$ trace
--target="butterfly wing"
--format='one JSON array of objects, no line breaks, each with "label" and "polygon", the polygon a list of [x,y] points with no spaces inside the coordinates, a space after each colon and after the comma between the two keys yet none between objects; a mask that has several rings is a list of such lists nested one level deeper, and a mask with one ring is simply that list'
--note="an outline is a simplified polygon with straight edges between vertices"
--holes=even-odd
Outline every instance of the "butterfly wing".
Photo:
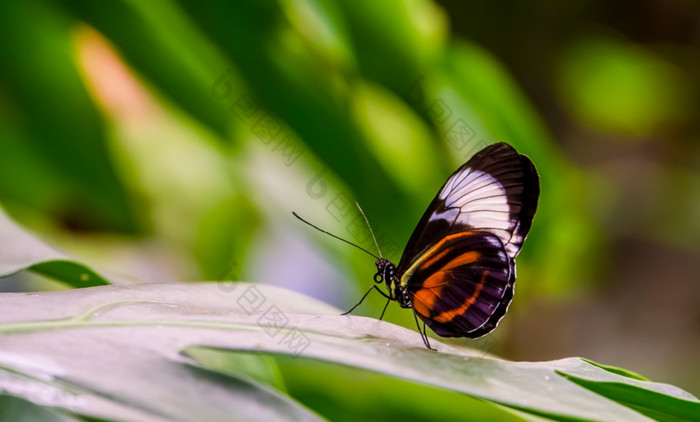
[{"label": "butterfly wing", "polygon": [[489,232],[467,231],[447,236],[435,245],[419,260],[410,269],[411,277],[414,282],[408,284],[408,288],[413,297],[413,306],[417,314],[439,335],[445,337],[464,337],[484,326],[497,311],[506,293],[512,286],[511,281],[513,270],[511,263],[499,238]]},{"label": "butterfly wing", "polygon": [[[474,156],[451,176],[429,206],[412,235],[397,268],[401,284],[413,294],[413,304],[417,313],[438,335],[445,336],[478,337],[493,330],[506,311],[512,298],[515,279],[515,259],[531,226],[539,195],[539,178],[533,164],[526,156],[519,154],[507,143],[489,145]],[[453,257],[448,262],[445,257]]]},{"label": "butterfly wing", "polygon": [[405,269],[424,252],[444,237],[450,234],[468,230],[479,230],[491,232],[499,237],[505,246],[509,256],[514,259],[519,252],[525,237],[529,231],[537,206],[539,194],[539,177],[533,164],[528,157],[517,153],[511,146],[505,143],[498,143],[485,147],[453,173],[429,206],[412,234],[397,269]]}]

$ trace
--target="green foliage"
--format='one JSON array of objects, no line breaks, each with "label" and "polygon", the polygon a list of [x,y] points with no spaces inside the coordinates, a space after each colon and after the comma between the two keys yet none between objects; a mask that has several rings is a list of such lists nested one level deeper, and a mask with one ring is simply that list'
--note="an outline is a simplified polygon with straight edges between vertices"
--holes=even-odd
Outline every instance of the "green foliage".
[{"label": "green foliage", "polygon": [[[441,404],[450,409],[444,414],[473,407],[483,417],[514,420],[544,417],[557,420],[645,420],[638,412],[662,420],[689,420],[700,414],[700,401],[676,387],[650,382],[635,374],[576,358],[547,362],[510,362],[483,355],[479,350],[452,347],[433,340],[437,352],[426,350],[416,332],[370,318],[338,315],[339,310],[302,295],[270,286],[241,283],[201,283],[94,287],[36,294],[0,293],[0,385],[6,393],[19,399],[4,411],[24,417],[42,410],[23,401],[46,407],[46,412],[109,419],[176,418],[186,420],[237,418],[249,420],[318,420],[318,416],[295,401],[292,396],[334,419],[339,409],[348,408],[353,381],[339,389],[329,387],[345,378],[336,376],[337,369],[309,364],[314,361],[365,369],[397,379],[368,377],[382,395],[400,389],[400,399],[384,401],[411,415],[411,404],[435,396],[432,409]],[[6,220],[0,227],[0,233],[15,232],[15,254],[47,247]],[[400,379],[452,391],[445,394],[401,384]],[[319,405],[318,394],[336,398],[341,407],[333,409]],[[70,284],[74,275],[58,272],[53,275]],[[300,371],[323,374],[319,377],[299,376]],[[491,407],[455,393],[492,403]],[[2,266],[5,275],[17,269]],[[353,412],[354,417],[362,417],[362,409]],[[282,357],[279,364],[269,356]],[[351,400],[362,400],[360,393]]]},{"label": "green foliage", "polygon": [[60,422],[79,421],[80,419],[69,416],[35,404],[30,401],[18,398],[10,395],[0,394],[0,420],[6,421],[29,422],[39,421],[52,422]]},{"label": "green foliage", "polygon": [[72,287],[85,287],[111,284],[121,284],[130,283],[127,279],[114,275],[109,281],[85,264],[75,262],[62,253],[57,251],[23,230],[7,217],[0,207],[0,231],[3,240],[0,244],[0,274],[6,276],[25,269],[30,269],[39,274],[52,278]]},{"label": "green foliage", "polygon": [[[507,67],[487,47],[451,34],[447,12],[428,0],[218,0],[199,3],[183,0],[31,0],[0,5],[0,276],[12,276],[13,288],[24,290],[27,273],[55,279],[73,291],[32,294],[0,293],[0,420],[212,419],[279,420],[437,419],[518,420],[694,420],[700,413],[696,399],[678,388],[655,383],[630,371],[577,358],[531,363],[502,361],[477,350],[436,342],[439,354],[424,350],[416,333],[398,326],[413,326],[411,313],[388,313],[389,324],[359,317],[338,317],[339,310],[302,295],[262,285],[237,283],[273,266],[266,253],[297,256],[276,244],[295,232],[294,249],[308,248],[331,263],[334,277],[306,267],[265,282],[300,288],[299,278],[311,278],[315,290],[334,289],[328,300],[349,303],[372,276],[368,257],[301,228],[290,215],[293,209],[367,249],[374,247],[352,203],[358,200],[370,218],[384,253],[395,261],[421,214],[446,176],[484,145],[505,140],[532,158],[542,178],[542,198],[530,237],[518,261],[518,291],[512,313],[537,299],[571,296],[595,281],[612,258],[607,249],[617,230],[698,250],[697,195],[698,177],[691,164],[668,173],[659,185],[642,186],[661,198],[657,207],[633,205],[616,224],[612,209],[629,198],[611,186],[610,174],[571,162],[551,133]],[[660,53],[617,36],[596,34],[576,40],[556,61],[551,75],[537,67],[552,83],[560,102],[554,109],[595,132],[583,142],[613,133],[641,142],[672,125],[683,129],[693,114],[692,82]],[[150,286],[48,246],[13,223],[3,211],[63,249],[84,250],[126,273],[124,256],[139,256],[137,267],[161,272],[150,247],[168,257],[172,280],[221,280],[218,284]],[[300,358],[269,334],[258,321],[264,314],[247,312],[238,301],[249,288],[257,289],[312,341]],[[362,310],[377,316],[384,302],[370,297]],[[471,11],[485,6],[468,4],[475,34],[482,25]]]},{"label": "green foliage", "polygon": [[0,74],[4,85],[0,97],[4,111],[0,120],[0,131],[6,133],[5,142],[0,143],[0,191],[5,199],[30,208],[52,213],[66,219],[66,223],[88,230],[108,229],[120,232],[135,232],[139,224],[129,205],[125,187],[120,183],[108,156],[104,119],[88,95],[71,56],[72,52],[70,35],[72,20],[58,13],[44,1],[8,2],[0,5],[0,52],[3,64]]},{"label": "green foliage", "polygon": [[[622,377],[576,358],[547,362],[516,363],[481,356],[479,351],[453,348],[433,340],[438,352],[426,350],[416,332],[364,317],[338,316],[339,311],[304,296],[276,288],[242,283],[233,291],[223,291],[218,284],[137,286],[118,288],[104,287],[34,295],[0,294],[3,323],[0,327],[0,365],[6,389],[14,395],[46,405],[28,392],[44,389],[59,398],[49,406],[78,414],[114,419],[151,415],[189,420],[220,419],[227,415],[248,420],[314,420],[315,416],[278,391],[280,379],[268,370],[271,364],[254,356],[224,355],[236,351],[279,354],[367,369],[395,377],[460,393],[538,416],[559,420],[644,420],[635,410],[662,420],[679,420],[700,414],[700,402],[676,387]],[[264,312],[251,312],[251,294],[264,299]],[[461,406],[459,397],[450,395],[450,406]],[[271,317],[271,312],[284,319],[284,324]],[[577,384],[598,393],[594,394],[582,389]],[[35,316],[35,309],[45,309]]]},{"label": "green foliage", "polygon": [[[541,121],[501,64],[486,51],[464,40],[449,40],[447,18],[442,10],[428,1],[215,1],[204,4],[163,0],[152,2],[117,0],[105,5],[83,0],[33,0],[41,12],[25,19],[43,19],[35,25],[43,29],[26,36],[8,32],[16,26],[6,25],[4,41],[10,47],[15,36],[33,40],[61,40],[60,48],[35,48],[36,52],[62,56],[41,58],[41,68],[21,59],[22,50],[5,49],[6,61],[25,68],[7,68],[3,77],[14,90],[27,86],[25,92],[6,92],[5,106],[13,114],[26,115],[36,122],[19,127],[7,120],[8,137],[27,140],[0,144],[7,149],[6,177],[0,177],[0,196],[9,212],[24,220],[50,212],[59,225],[94,230],[134,230],[180,241],[200,267],[199,277],[213,278],[235,261],[246,267],[248,248],[265,224],[261,209],[268,204],[250,200],[256,187],[240,173],[252,143],[276,151],[256,137],[255,122],[266,114],[270,122],[284,127],[275,143],[285,138],[303,150],[301,159],[292,165],[314,172],[320,167],[325,179],[349,199],[357,200],[398,251],[445,176],[485,144],[506,140],[533,158],[542,173],[544,200],[533,229],[532,248],[526,248],[522,265],[539,268],[541,288],[559,293],[587,278],[585,273],[571,270],[581,260],[598,261],[598,233],[581,206],[586,183],[557,152]],[[214,150],[211,166],[234,166],[228,175],[235,184],[234,191],[203,204],[193,213],[172,211],[182,204],[162,194],[169,186],[142,178],[141,161],[158,161],[153,157],[133,157],[145,153],[161,155],[161,149],[136,151],[119,143],[109,146],[105,121],[94,105],[94,81],[79,82],[79,75],[87,71],[79,55],[71,61],[71,40],[76,41],[77,21],[98,30],[143,85],[180,117],[181,132],[192,130]],[[226,246],[220,231],[208,229],[212,220],[234,233],[250,231]],[[254,117],[246,120],[234,113],[241,99],[250,99],[256,108]],[[221,210],[239,201],[246,210],[246,222],[237,209],[227,218]],[[60,97],[79,103],[81,108],[48,106]],[[79,129],[53,127],[51,121],[80,122]],[[30,6],[10,5],[4,16],[27,12]],[[113,149],[120,163],[104,161],[107,149]],[[122,117],[116,116],[114,136],[131,138],[118,130]],[[285,177],[282,159],[270,172]],[[2,182],[10,180],[33,181],[21,186]],[[554,221],[561,213],[567,214],[566,225]],[[198,185],[212,185],[212,180],[201,177]],[[164,224],[161,208],[172,214]],[[560,257],[554,265],[549,258],[556,251]],[[150,130],[138,138],[147,144]],[[130,209],[145,210],[136,219]],[[181,148],[175,139],[169,149]],[[456,135],[461,127],[470,134]],[[302,193],[305,181],[297,183]],[[359,270],[359,262],[349,261]]]},{"label": "green foliage", "polygon": [[578,43],[562,58],[559,73],[559,91],[576,116],[593,127],[625,134],[641,135],[658,132],[666,125],[683,120],[689,105],[687,96],[683,89],[685,76],[677,69],[642,48],[617,40],[606,37],[595,37]]}]

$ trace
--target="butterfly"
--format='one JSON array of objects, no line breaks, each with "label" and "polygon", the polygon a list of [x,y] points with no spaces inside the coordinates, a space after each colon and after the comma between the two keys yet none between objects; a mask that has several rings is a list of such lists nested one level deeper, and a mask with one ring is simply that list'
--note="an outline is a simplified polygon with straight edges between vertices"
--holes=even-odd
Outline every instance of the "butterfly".
[{"label": "butterfly", "polygon": [[[426,332],[426,325],[441,337],[478,338],[494,330],[507,311],[513,297],[516,274],[515,260],[529,231],[537,208],[540,190],[538,174],[531,160],[506,143],[496,143],[483,148],[452,174],[430,204],[409,239],[398,265],[349,242],[312,225],[319,230],[359,248],[377,258],[373,285],[356,305],[345,314],[352,312],[373,289],[387,297],[381,320],[390,301],[397,301],[400,307],[412,309],[417,326],[426,347],[432,350]],[[385,282],[388,294],[377,286]],[[418,319],[423,322],[422,331]]]}]

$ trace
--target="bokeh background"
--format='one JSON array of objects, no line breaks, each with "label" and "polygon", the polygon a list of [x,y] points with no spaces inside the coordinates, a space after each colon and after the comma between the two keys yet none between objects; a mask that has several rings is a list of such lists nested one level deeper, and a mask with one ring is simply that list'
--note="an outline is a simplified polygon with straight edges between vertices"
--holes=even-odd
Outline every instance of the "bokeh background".
[{"label": "bokeh background", "polygon": [[[656,381],[673,383],[697,395],[700,391],[700,29],[700,3],[688,0],[499,2],[403,0],[363,1],[320,0],[152,1],[32,0],[0,3],[0,202],[13,218],[63,251],[149,282],[246,280],[283,286],[348,309],[372,283],[373,259],[300,223],[291,211],[372,251],[374,246],[353,204],[357,200],[369,216],[383,252],[395,262],[428,203],[453,170],[483,146],[504,140],[532,158],[541,174],[543,192],[532,230],[518,261],[518,280],[512,308],[498,329],[484,341],[454,340],[514,360],[547,360],[577,355],[636,371]],[[399,411],[405,404],[359,391],[357,385],[374,385],[377,390],[419,388],[382,377],[303,361],[270,362],[277,384],[313,408],[336,417]],[[63,288],[49,280],[23,273],[0,284],[0,289],[25,291]],[[412,314],[392,304],[387,320],[412,328]],[[359,314],[377,317],[385,302],[376,294],[358,309]]]}]

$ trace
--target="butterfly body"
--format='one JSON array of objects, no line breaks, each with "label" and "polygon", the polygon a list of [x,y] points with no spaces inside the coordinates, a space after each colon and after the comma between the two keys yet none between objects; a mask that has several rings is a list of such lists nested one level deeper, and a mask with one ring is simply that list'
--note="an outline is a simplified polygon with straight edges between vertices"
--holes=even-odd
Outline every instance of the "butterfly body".
[{"label": "butterfly body", "polygon": [[[376,262],[377,272],[374,277],[375,283],[385,282],[388,292],[387,298],[398,302],[402,308],[412,308],[415,315],[440,336],[476,338],[491,332],[505,314],[512,299],[516,277],[515,260],[529,230],[536,210],[539,193],[539,178],[533,164],[526,156],[519,154],[508,144],[498,143],[489,146],[480,151],[451,176],[428,207],[408,242],[398,266],[383,258]],[[427,337],[422,333],[427,346]]]},{"label": "butterfly body", "polygon": [[412,308],[411,297],[406,285],[402,285],[398,276],[397,278],[395,265],[388,260],[384,259],[381,259],[376,262],[377,272],[374,277],[375,282],[380,283],[385,281],[390,300],[396,300],[402,308]]}]

